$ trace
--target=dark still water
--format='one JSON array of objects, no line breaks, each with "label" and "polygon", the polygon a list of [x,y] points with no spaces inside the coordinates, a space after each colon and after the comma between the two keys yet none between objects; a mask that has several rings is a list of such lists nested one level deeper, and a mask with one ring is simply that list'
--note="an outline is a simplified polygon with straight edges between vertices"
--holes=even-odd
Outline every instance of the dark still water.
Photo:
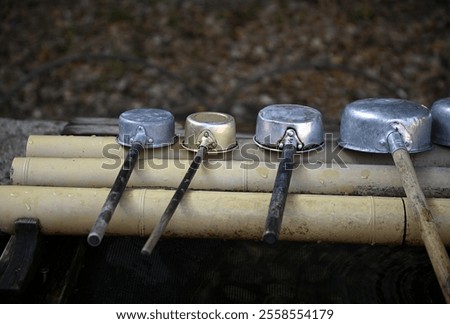
[{"label": "dark still water", "polygon": [[167,239],[160,241],[151,257],[140,256],[140,250],[145,242],[144,238],[122,237],[118,238],[106,238],[99,248],[87,250],[85,264],[70,302],[77,303],[444,303],[443,298],[424,247],[396,247],[357,245],[280,242],[273,247],[259,242],[186,239]]}]

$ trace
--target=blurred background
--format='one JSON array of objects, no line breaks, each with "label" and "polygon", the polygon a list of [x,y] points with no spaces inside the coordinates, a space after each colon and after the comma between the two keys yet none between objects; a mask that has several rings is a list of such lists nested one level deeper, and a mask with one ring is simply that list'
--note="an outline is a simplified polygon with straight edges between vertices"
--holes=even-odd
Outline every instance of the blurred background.
[{"label": "blurred background", "polygon": [[253,125],[259,109],[271,103],[296,103],[315,107],[323,113],[325,122],[336,124],[345,104],[357,99],[380,96],[408,98],[429,106],[437,99],[450,95],[450,2],[443,0],[413,1],[330,1],[198,0],[74,1],[2,0],[0,6],[0,117],[24,119],[48,119],[67,120],[79,116],[116,117],[125,110],[140,107],[161,107],[170,110],[180,122],[191,112],[211,110],[232,113],[240,125]]}]

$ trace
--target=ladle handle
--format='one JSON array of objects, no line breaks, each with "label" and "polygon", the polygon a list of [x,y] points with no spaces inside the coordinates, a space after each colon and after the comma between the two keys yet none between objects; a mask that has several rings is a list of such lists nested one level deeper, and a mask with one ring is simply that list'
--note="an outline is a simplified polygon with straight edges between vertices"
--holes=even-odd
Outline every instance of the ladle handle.
[{"label": "ladle handle", "polygon": [[413,207],[415,212],[419,219],[422,239],[430,259],[444,296],[447,303],[450,303],[450,260],[445,247],[439,235],[436,225],[433,221],[433,218],[424,195],[421,189],[409,155],[406,149],[398,149],[392,153],[393,159],[397,168],[401,174],[402,182],[405,192]]},{"label": "ladle handle", "polygon": [[292,172],[294,155],[296,151],[296,146],[293,144],[287,144],[283,146],[282,159],[279,165],[272,194],[269,206],[268,217],[267,215],[263,237],[263,241],[270,244],[274,244],[278,239],[281,227],[283,215],[289,188]]},{"label": "ladle handle", "polygon": [[150,236],[141,251],[141,253],[146,255],[150,255],[159,240],[182,199],[190,184],[195,174],[202,162],[206,153],[207,149],[205,146],[200,146],[189,168],[166,208],[159,222],[153,230]]},{"label": "ladle handle", "polygon": [[96,222],[91,229],[88,235],[87,240],[89,244],[94,247],[100,244],[106,231],[106,229],[119,202],[125,189],[132,172],[138,159],[140,151],[142,150],[142,143],[134,143],[129,149],[128,153],[111,189],[100,212]]}]

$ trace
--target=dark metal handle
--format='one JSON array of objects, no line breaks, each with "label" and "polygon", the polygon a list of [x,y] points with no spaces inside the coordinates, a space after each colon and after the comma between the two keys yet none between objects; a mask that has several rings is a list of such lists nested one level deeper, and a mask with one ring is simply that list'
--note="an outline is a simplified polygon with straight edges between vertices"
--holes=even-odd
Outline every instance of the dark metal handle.
[{"label": "dark metal handle", "polygon": [[134,143],[130,148],[122,167],[111,189],[97,219],[90,232],[87,238],[87,242],[94,247],[100,244],[105,233],[107,227],[118,204],[126,187],[128,181],[138,159],[140,151],[142,150],[142,143]]},{"label": "dark metal handle", "polygon": [[143,254],[150,255],[168,224],[175,211],[182,199],[190,184],[190,183],[203,160],[207,149],[205,146],[200,146],[198,151],[195,156],[189,168],[179,186],[175,192],[162,216],[159,222],[154,229],[145,244],[141,251]]},{"label": "dark metal handle", "polygon": [[281,160],[278,168],[270,203],[263,236],[263,241],[270,244],[274,244],[278,240],[286,201],[291,178],[294,161],[293,158],[296,151],[296,146],[292,144],[287,144],[283,146],[282,156],[282,160]]}]

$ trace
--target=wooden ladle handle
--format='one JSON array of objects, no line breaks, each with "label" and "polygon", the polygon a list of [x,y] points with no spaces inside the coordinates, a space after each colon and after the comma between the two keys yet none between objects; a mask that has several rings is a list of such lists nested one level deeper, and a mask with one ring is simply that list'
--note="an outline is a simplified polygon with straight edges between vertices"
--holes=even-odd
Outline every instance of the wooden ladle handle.
[{"label": "wooden ladle handle", "polygon": [[445,247],[439,235],[436,224],[433,222],[433,218],[424,195],[421,189],[409,154],[406,149],[399,149],[392,153],[392,155],[396,166],[400,173],[404,190],[408,198],[412,205],[416,217],[418,217],[421,231],[421,236],[430,259],[443,294],[447,303],[450,303],[450,260]]}]

